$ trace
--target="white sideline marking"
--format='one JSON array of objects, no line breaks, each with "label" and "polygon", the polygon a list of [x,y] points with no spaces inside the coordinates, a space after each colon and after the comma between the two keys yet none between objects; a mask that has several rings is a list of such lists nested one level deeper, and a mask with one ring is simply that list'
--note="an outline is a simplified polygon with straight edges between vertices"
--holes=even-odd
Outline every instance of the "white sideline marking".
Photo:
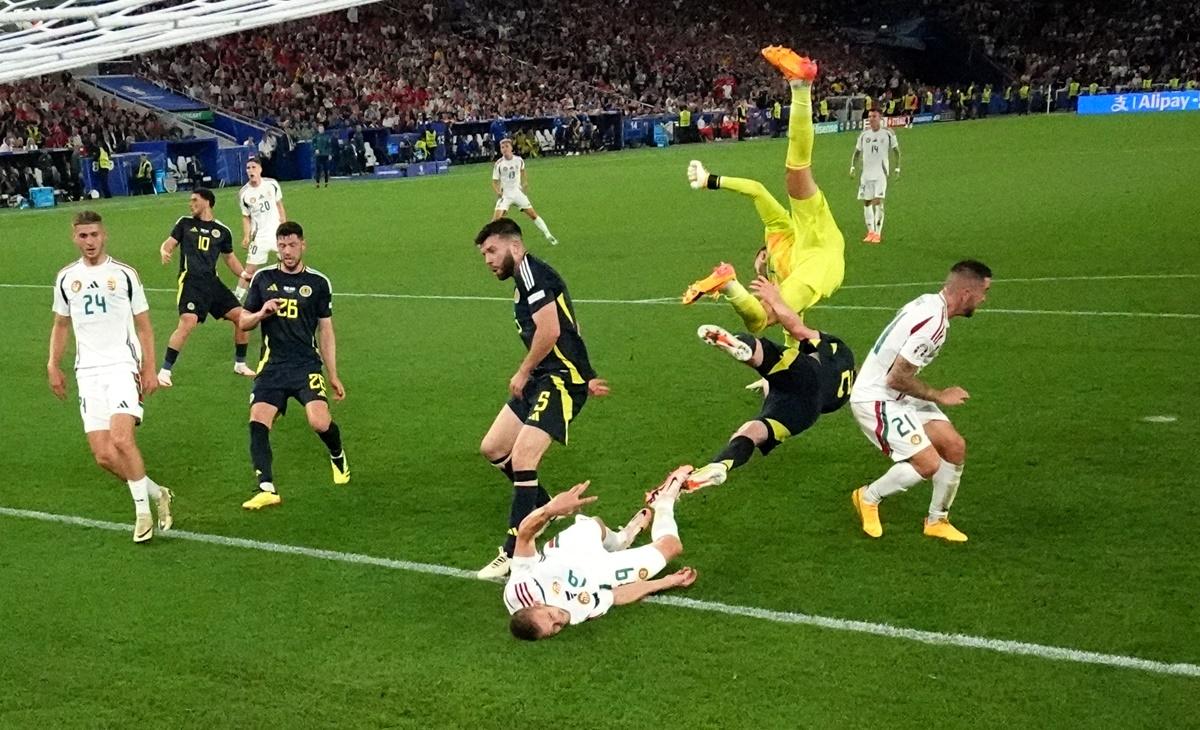
[{"label": "white sideline marking", "polygon": [[1143,422],[1160,424],[1177,422],[1177,417],[1170,415],[1153,415],[1144,417],[1141,419]]},{"label": "white sideline marking", "polygon": [[[1040,315],[1177,319],[1200,319],[1200,313],[1095,311],[1016,309],[992,308],[984,307],[978,311],[983,314]],[[336,297],[408,300],[497,302],[512,302],[511,297],[478,295],[337,292]],[[636,299],[573,299],[576,304],[647,305],[670,305],[679,304],[679,297],[660,297]],[[1139,278],[1200,278],[1200,275],[1180,274],[1100,277],[1077,277],[1012,280],[1022,281],[1101,280]],[[896,312],[897,306],[843,305],[822,303],[816,306],[824,310],[875,311]],[[892,284],[855,285],[841,288],[885,288],[936,285],[941,282],[912,282]],[[52,285],[0,283],[0,289],[52,289]],[[177,293],[175,288],[146,288],[145,291],[153,293]],[[701,305],[716,305],[721,303],[701,300]]]},{"label": "white sideline marking", "polygon": [[[900,639],[933,645],[980,649],[1001,653],[1077,663],[1101,665],[1167,675],[1200,677],[1200,665],[1188,663],[1171,663],[1122,655],[1109,654],[1023,642],[912,629],[885,624],[750,607],[671,596],[656,596],[646,600],[661,605],[755,619],[784,624],[802,625]],[[157,534],[159,538],[175,539],[312,558],[358,565],[367,565],[411,572],[475,580],[475,572],[447,566],[383,558],[365,555],[178,530]],[[131,530],[129,525],[69,515],[0,507],[0,515],[127,533]]]}]

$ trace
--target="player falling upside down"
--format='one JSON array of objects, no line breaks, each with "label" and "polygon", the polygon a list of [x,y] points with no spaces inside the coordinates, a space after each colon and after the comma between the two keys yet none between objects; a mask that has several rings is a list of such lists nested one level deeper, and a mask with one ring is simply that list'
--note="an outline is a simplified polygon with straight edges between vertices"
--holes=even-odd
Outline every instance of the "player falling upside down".
[{"label": "player falling upside down", "polygon": [[[749,179],[710,175],[698,160],[689,163],[688,176],[692,188],[725,189],[751,197],[765,229],[768,279],[779,286],[783,300],[789,308],[801,315],[823,298],[831,296],[841,284],[844,272],[844,241],[822,192],[815,182],[811,169],[814,129],[812,118],[811,85],[817,73],[817,63],[788,49],[772,46],[762,50],[762,55],[788,79],[792,94],[785,179],[791,211],[778,203],[761,183]],[[689,286],[682,299],[686,305],[707,295],[725,294],[751,333],[759,333],[774,322],[771,314],[737,279],[733,266],[722,262],[711,274]],[[785,342],[795,344],[789,333]]]},{"label": "player falling upside down", "polygon": [[510,615],[510,631],[515,637],[530,641],[554,636],[566,627],[604,615],[611,607],[633,603],[658,592],[693,584],[697,572],[689,566],[662,578],[653,578],[684,551],[673,512],[685,476],[692,468],[684,465],[670,474],[663,484],[651,492],[649,503],[653,511],[651,544],[629,549],[650,516],[644,509],[621,532],[611,532],[600,519],[579,515],[573,525],[548,542],[542,555],[537,552],[536,537],[553,518],[571,515],[598,498],[581,496],[590,483],[576,485],[525,517],[518,529],[511,576],[502,595]]},{"label": "player falling upside down", "polygon": [[289,399],[294,398],[304,407],[308,423],[328,449],[334,484],[347,484],[351,479],[338,425],[332,420],[327,397],[327,385],[332,388],[335,400],[344,400],[345,390],[338,376],[335,338],[332,320],[332,288],[328,278],[303,263],[306,244],[302,227],[293,220],[279,226],[277,240],[279,263],[258,271],[251,282],[240,324],[247,331],[262,325],[262,352],[252,393],[249,425],[251,458],[259,484],[253,496],[242,504],[243,508],[255,510],[279,504],[281,500],[273,480],[273,458],[270,443],[270,431],[276,418],[285,414]]},{"label": "player falling upside down", "polygon": [[813,426],[821,415],[840,409],[848,400],[855,375],[855,361],[851,349],[835,336],[806,327],[797,313],[785,304],[777,287],[761,276],[750,287],[770,314],[798,344],[786,348],[768,339],[745,334],[734,335],[716,325],[704,325],[697,331],[700,338],[754,369],[764,380],[765,399],[759,415],[741,426],[733,435],[723,450],[708,463],[688,476],[685,488],[690,491],[724,483],[729,471],[748,462],[756,447],[765,456],[786,439],[797,435]]},{"label": "player falling upside down", "polygon": [[485,224],[474,240],[489,269],[500,280],[514,279],[514,316],[527,353],[508,383],[509,399],[497,415],[480,445],[481,454],[505,475],[513,486],[507,537],[497,556],[477,574],[482,580],[507,576],[519,525],[530,512],[551,500],[548,492],[540,485],[538,471],[540,461],[554,440],[567,444],[570,423],[580,412],[590,396],[606,396],[609,391],[606,381],[599,379],[591,365],[571,298],[563,279],[552,267],[525,251],[519,225],[507,217]]},{"label": "player falling upside down", "polygon": [[896,463],[881,478],[852,492],[851,498],[866,534],[877,539],[882,533],[878,504],[885,498],[904,491],[926,478],[933,481],[929,512],[924,524],[923,534],[953,542],[965,542],[969,538],[949,523],[948,514],[960,483],[965,457],[965,441],[938,406],[960,406],[970,395],[957,385],[938,390],[917,378],[921,369],[929,365],[944,346],[951,317],[970,317],[986,299],[993,272],[979,261],[965,260],[954,264],[940,293],[923,295],[905,305],[880,335],[864,362],[850,396],[852,413],[868,439]]},{"label": "player falling upside down", "polygon": [[503,217],[512,206],[516,206],[529,217],[548,242],[553,246],[559,242],[552,234],[543,218],[538,215],[527,196],[528,182],[524,159],[513,153],[513,141],[505,137],[500,143],[501,158],[494,164],[492,179],[492,187],[497,199],[493,214],[493,221]]},{"label": "player falling upside down", "polygon": [[54,319],[49,346],[48,381],[53,394],[62,401],[66,396],[65,378],[59,365],[66,347],[68,327],[73,329],[76,345],[75,366],[80,410],[86,437],[97,464],[127,483],[135,506],[134,542],[141,543],[152,539],[154,523],[149,500],[156,501],[160,531],[172,528],[171,491],[155,483],[147,474],[135,437],[135,428],[143,418],[143,398],[157,387],[153,366],[153,333],[144,289],[135,270],[109,256],[106,251],[107,234],[99,214],[86,210],[75,215],[72,229],[74,242],[82,257],[61,270],[56,278],[53,305]]},{"label": "player falling upside down", "polygon": [[873,110],[868,113],[868,127],[859,136],[851,159],[850,176],[854,175],[856,163],[861,156],[863,163],[858,198],[863,204],[867,233],[862,242],[880,244],[884,215],[884,203],[890,166],[890,155],[894,150],[896,159],[894,174],[900,175],[900,152],[897,138],[890,128],[882,127],[879,110]]},{"label": "player falling upside down", "polygon": [[169,237],[159,247],[163,265],[168,264],[176,247],[181,248],[180,274],[178,279],[177,302],[179,318],[177,327],[170,337],[163,363],[156,379],[164,387],[172,387],[172,370],[186,341],[195,327],[210,315],[230,321],[234,327],[235,359],[233,370],[238,374],[251,377],[256,373],[246,365],[248,335],[238,324],[242,311],[241,303],[216,275],[216,261],[221,257],[241,282],[251,278],[233,253],[233,243],[231,230],[212,215],[216,197],[210,189],[198,188],[190,196],[189,205],[191,216],[179,217]]}]

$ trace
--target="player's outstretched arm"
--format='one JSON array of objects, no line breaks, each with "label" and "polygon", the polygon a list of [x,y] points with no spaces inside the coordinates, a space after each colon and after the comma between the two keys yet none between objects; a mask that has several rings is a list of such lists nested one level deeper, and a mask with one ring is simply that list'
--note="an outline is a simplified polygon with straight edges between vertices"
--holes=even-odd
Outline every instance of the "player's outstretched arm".
[{"label": "player's outstretched arm", "polygon": [[772,319],[777,322],[790,334],[798,340],[820,339],[820,333],[804,324],[802,317],[791,308],[784,300],[780,289],[766,278],[759,275],[751,284],[750,288],[769,311]]},{"label": "player's outstretched arm", "polygon": [[142,357],[140,380],[141,396],[146,396],[153,392],[158,386],[158,381],[155,369],[154,360],[155,355],[154,334],[148,310],[134,315],[134,326],[141,347]]},{"label": "player's outstretched arm", "polygon": [[690,586],[695,582],[697,575],[696,571],[690,567],[686,567],[676,572],[662,578],[646,581],[640,581],[619,586],[613,589],[613,604],[618,606],[637,602],[648,596],[667,590]]},{"label": "player's outstretched arm", "polygon": [[279,220],[281,224],[287,222],[287,216],[285,207],[281,197],[276,200],[276,207],[278,211]]},{"label": "player's outstretched arm", "polygon": [[173,253],[179,242],[173,237],[169,237],[161,244],[160,249],[161,261],[164,266],[170,262]]},{"label": "player's outstretched arm", "polygon": [[318,343],[322,359],[328,375],[328,381],[334,392],[335,400],[343,400],[345,396],[345,390],[338,375],[336,359],[336,340],[331,316],[318,319]]},{"label": "player's outstretched arm", "polygon": [[249,215],[244,214],[242,217],[242,225],[243,235],[241,243],[242,248],[247,249],[249,245],[252,227],[251,219]]},{"label": "player's outstretched arm", "polygon": [[943,389],[938,389],[917,378],[918,367],[901,355],[897,357],[887,377],[887,386],[906,395],[947,406],[960,405],[969,398],[969,393],[960,387],[954,386]]},{"label": "player's outstretched arm", "polygon": [[49,358],[47,368],[49,386],[53,394],[60,400],[65,400],[66,394],[66,386],[64,374],[60,367],[60,362],[65,351],[70,323],[70,318],[56,313],[53,321],[49,347]]},{"label": "player's outstretched arm", "polygon": [[861,155],[861,149],[857,146],[852,153],[849,172],[850,176],[854,175],[856,166],[859,159]]},{"label": "player's outstretched arm", "polygon": [[579,511],[583,507],[597,500],[596,496],[584,497],[583,494],[590,485],[590,481],[584,481],[557,495],[548,503],[532,512],[522,520],[518,527],[513,557],[533,557],[536,553],[536,536],[553,518],[567,516]]}]

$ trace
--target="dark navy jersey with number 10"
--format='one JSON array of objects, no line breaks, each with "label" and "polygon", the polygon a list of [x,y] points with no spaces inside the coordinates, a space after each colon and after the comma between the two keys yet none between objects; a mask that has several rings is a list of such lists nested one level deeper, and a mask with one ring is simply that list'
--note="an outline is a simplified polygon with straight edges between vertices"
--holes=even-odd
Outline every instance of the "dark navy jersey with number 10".
[{"label": "dark navy jersey with number 10", "polygon": [[515,268],[513,275],[516,285],[514,300],[515,319],[522,339],[527,349],[531,346],[536,329],[533,314],[551,303],[557,305],[560,333],[553,349],[533,370],[532,376],[561,375],[569,384],[582,385],[597,376],[590,363],[585,344],[580,334],[573,305],[565,283],[556,271],[547,264],[527,253]]},{"label": "dark navy jersey with number 10", "polygon": [[180,273],[189,276],[199,278],[216,275],[217,260],[224,254],[232,253],[232,234],[229,228],[217,220],[205,221],[195,217],[185,216],[178,219],[170,235],[174,239],[178,242],[180,250]]},{"label": "dark navy jersey with number 10", "polygon": [[244,306],[248,312],[258,312],[269,299],[280,299],[280,305],[275,314],[261,321],[262,349],[258,371],[279,368],[300,369],[306,372],[320,370],[322,363],[316,337],[319,320],[332,316],[332,289],[328,278],[313,268],[306,267],[295,273],[288,273],[274,265],[258,270],[251,281]]}]

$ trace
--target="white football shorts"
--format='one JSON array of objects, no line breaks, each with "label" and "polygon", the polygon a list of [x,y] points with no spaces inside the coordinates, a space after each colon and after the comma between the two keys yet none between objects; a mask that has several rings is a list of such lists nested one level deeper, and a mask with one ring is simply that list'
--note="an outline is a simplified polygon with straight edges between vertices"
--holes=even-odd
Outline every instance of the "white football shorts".
[{"label": "white football shorts", "polygon": [[114,414],[127,414],[133,416],[140,423],[143,416],[140,384],[137,374],[122,368],[110,368],[93,371],[89,370],[77,374],[79,405],[85,433],[109,430],[111,418]]},{"label": "white football shorts", "polygon": [[908,398],[903,401],[885,401],[851,402],[851,409],[855,419],[866,437],[887,456],[897,462],[906,461],[931,444],[923,425],[932,421],[950,421],[933,402]]}]

